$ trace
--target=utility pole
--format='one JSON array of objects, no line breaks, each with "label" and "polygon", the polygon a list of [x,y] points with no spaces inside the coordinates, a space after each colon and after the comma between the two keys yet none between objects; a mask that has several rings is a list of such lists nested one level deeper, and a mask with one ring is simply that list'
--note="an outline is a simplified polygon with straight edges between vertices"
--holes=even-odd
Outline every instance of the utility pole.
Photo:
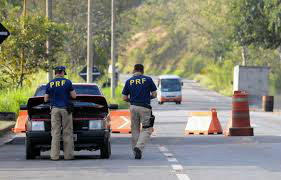
[{"label": "utility pole", "polygon": [[[25,52],[23,47],[21,50],[21,56],[20,60],[21,66],[21,73],[20,82],[19,86],[22,87],[23,85],[24,70],[24,66]],[[24,0],[23,3],[23,14],[22,14],[25,18],[27,14],[27,0]],[[23,23],[23,28],[25,28],[25,23]]]},{"label": "utility pole", "polygon": [[242,60],[242,65],[245,66],[247,65],[248,57],[248,48],[246,46],[242,46],[242,58],[243,62]]},{"label": "utility pole", "polygon": [[[53,78],[53,72],[51,64],[51,61],[49,56],[51,49],[51,39],[49,35],[48,34],[48,38],[46,44],[46,53],[47,55],[49,68],[48,69],[48,78],[47,76],[48,81],[51,81]],[[49,19],[47,20],[52,20],[52,0],[46,0],[46,17]]]},{"label": "utility pole", "polygon": [[93,58],[92,45],[93,47],[92,40],[92,34],[91,21],[92,23],[91,16],[91,4],[92,0],[88,0],[88,24],[87,41],[87,83],[92,83],[93,79],[92,76],[93,62]]},{"label": "utility pole", "polygon": [[27,14],[27,0],[24,0],[23,13],[24,18]]},{"label": "utility pole", "polygon": [[114,98],[115,98],[115,87],[116,89],[115,84],[116,79],[115,76],[116,76],[115,73],[115,0],[112,0],[112,6],[111,11],[112,9],[111,16],[112,14],[111,21],[111,63],[112,67],[110,68],[112,68],[111,73],[112,71],[111,80],[111,97]]}]

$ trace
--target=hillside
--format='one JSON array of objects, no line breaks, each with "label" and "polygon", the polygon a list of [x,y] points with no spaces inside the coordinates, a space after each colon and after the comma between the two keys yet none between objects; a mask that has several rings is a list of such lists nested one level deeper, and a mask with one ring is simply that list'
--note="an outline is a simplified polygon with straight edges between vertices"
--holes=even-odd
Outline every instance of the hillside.
[{"label": "hillside", "polygon": [[[233,32],[231,18],[231,1],[221,0],[216,0],[212,1],[206,0],[199,1],[187,0],[148,0],[140,6],[130,10],[121,16],[122,24],[126,25],[129,33],[120,40],[122,49],[120,53],[119,62],[124,72],[131,72],[133,63],[144,63],[146,69],[146,73],[156,75],[170,73],[179,75],[183,77],[195,79],[199,81],[204,85],[223,94],[231,95],[232,89],[233,66],[243,64],[242,47],[233,37]],[[272,68],[271,81],[272,93],[279,89],[278,81],[281,73],[279,69],[280,65],[278,53],[275,49],[271,50],[258,47],[250,44],[247,48],[247,65],[265,65]]]}]

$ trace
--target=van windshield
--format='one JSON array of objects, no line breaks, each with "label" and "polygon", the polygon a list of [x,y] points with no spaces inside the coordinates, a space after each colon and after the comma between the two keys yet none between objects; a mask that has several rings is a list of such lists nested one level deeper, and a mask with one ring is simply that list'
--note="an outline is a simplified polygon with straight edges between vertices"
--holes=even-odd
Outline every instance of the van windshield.
[{"label": "van windshield", "polygon": [[161,91],[164,92],[168,92],[181,91],[181,83],[179,79],[162,79],[161,82]]}]

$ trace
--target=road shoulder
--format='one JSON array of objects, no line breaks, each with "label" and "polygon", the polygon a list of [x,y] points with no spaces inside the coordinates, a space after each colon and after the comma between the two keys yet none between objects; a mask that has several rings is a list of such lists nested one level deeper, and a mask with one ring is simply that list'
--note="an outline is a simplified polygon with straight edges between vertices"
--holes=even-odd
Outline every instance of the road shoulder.
[{"label": "road shoulder", "polygon": [[0,146],[4,144],[10,140],[14,134],[10,131],[13,126],[14,128],[15,122],[13,121],[0,121]]}]

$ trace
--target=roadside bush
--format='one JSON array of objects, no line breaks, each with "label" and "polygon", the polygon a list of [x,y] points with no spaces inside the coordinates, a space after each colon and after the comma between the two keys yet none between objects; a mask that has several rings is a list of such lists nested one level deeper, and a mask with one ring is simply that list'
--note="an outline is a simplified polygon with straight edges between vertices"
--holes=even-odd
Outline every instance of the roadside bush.
[{"label": "roadside bush", "polygon": [[103,93],[106,98],[108,104],[117,104],[119,105],[119,109],[127,109],[129,105],[128,103],[122,100],[122,92],[123,86],[119,85],[116,90],[116,98],[113,100],[111,97],[111,89],[110,87],[104,88],[102,90]]},{"label": "roadside bush", "polygon": [[26,89],[9,90],[5,90],[0,92],[0,112],[14,112],[18,113],[20,105],[26,104],[28,99],[28,98],[32,96],[34,92],[33,90],[29,88],[24,88]]},{"label": "roadside bush", "polygon": [[0,112],[14,112],[18,114],[20,105],[27,104],[28,99],[33,96],[36,89],[40,84],[48,82],[47,81],[47,76],[46,72],[42,71],[39,72],[31,76],[28,77],[30,78],[26,80],[22,88],[6,89],[0,91]]},{"label": "roadside bush", "polygon": [[208,88],[216,91],[224,95],[230,96],[232,93],[232,86],[231,82],[233,81],[233,71],[234,65],[232,61],[228,60],[226,60],[222,65],[218,64],[209,64],[206,68],[202,70],[201,74],[195,78],[198,81],[204,86]]}]

